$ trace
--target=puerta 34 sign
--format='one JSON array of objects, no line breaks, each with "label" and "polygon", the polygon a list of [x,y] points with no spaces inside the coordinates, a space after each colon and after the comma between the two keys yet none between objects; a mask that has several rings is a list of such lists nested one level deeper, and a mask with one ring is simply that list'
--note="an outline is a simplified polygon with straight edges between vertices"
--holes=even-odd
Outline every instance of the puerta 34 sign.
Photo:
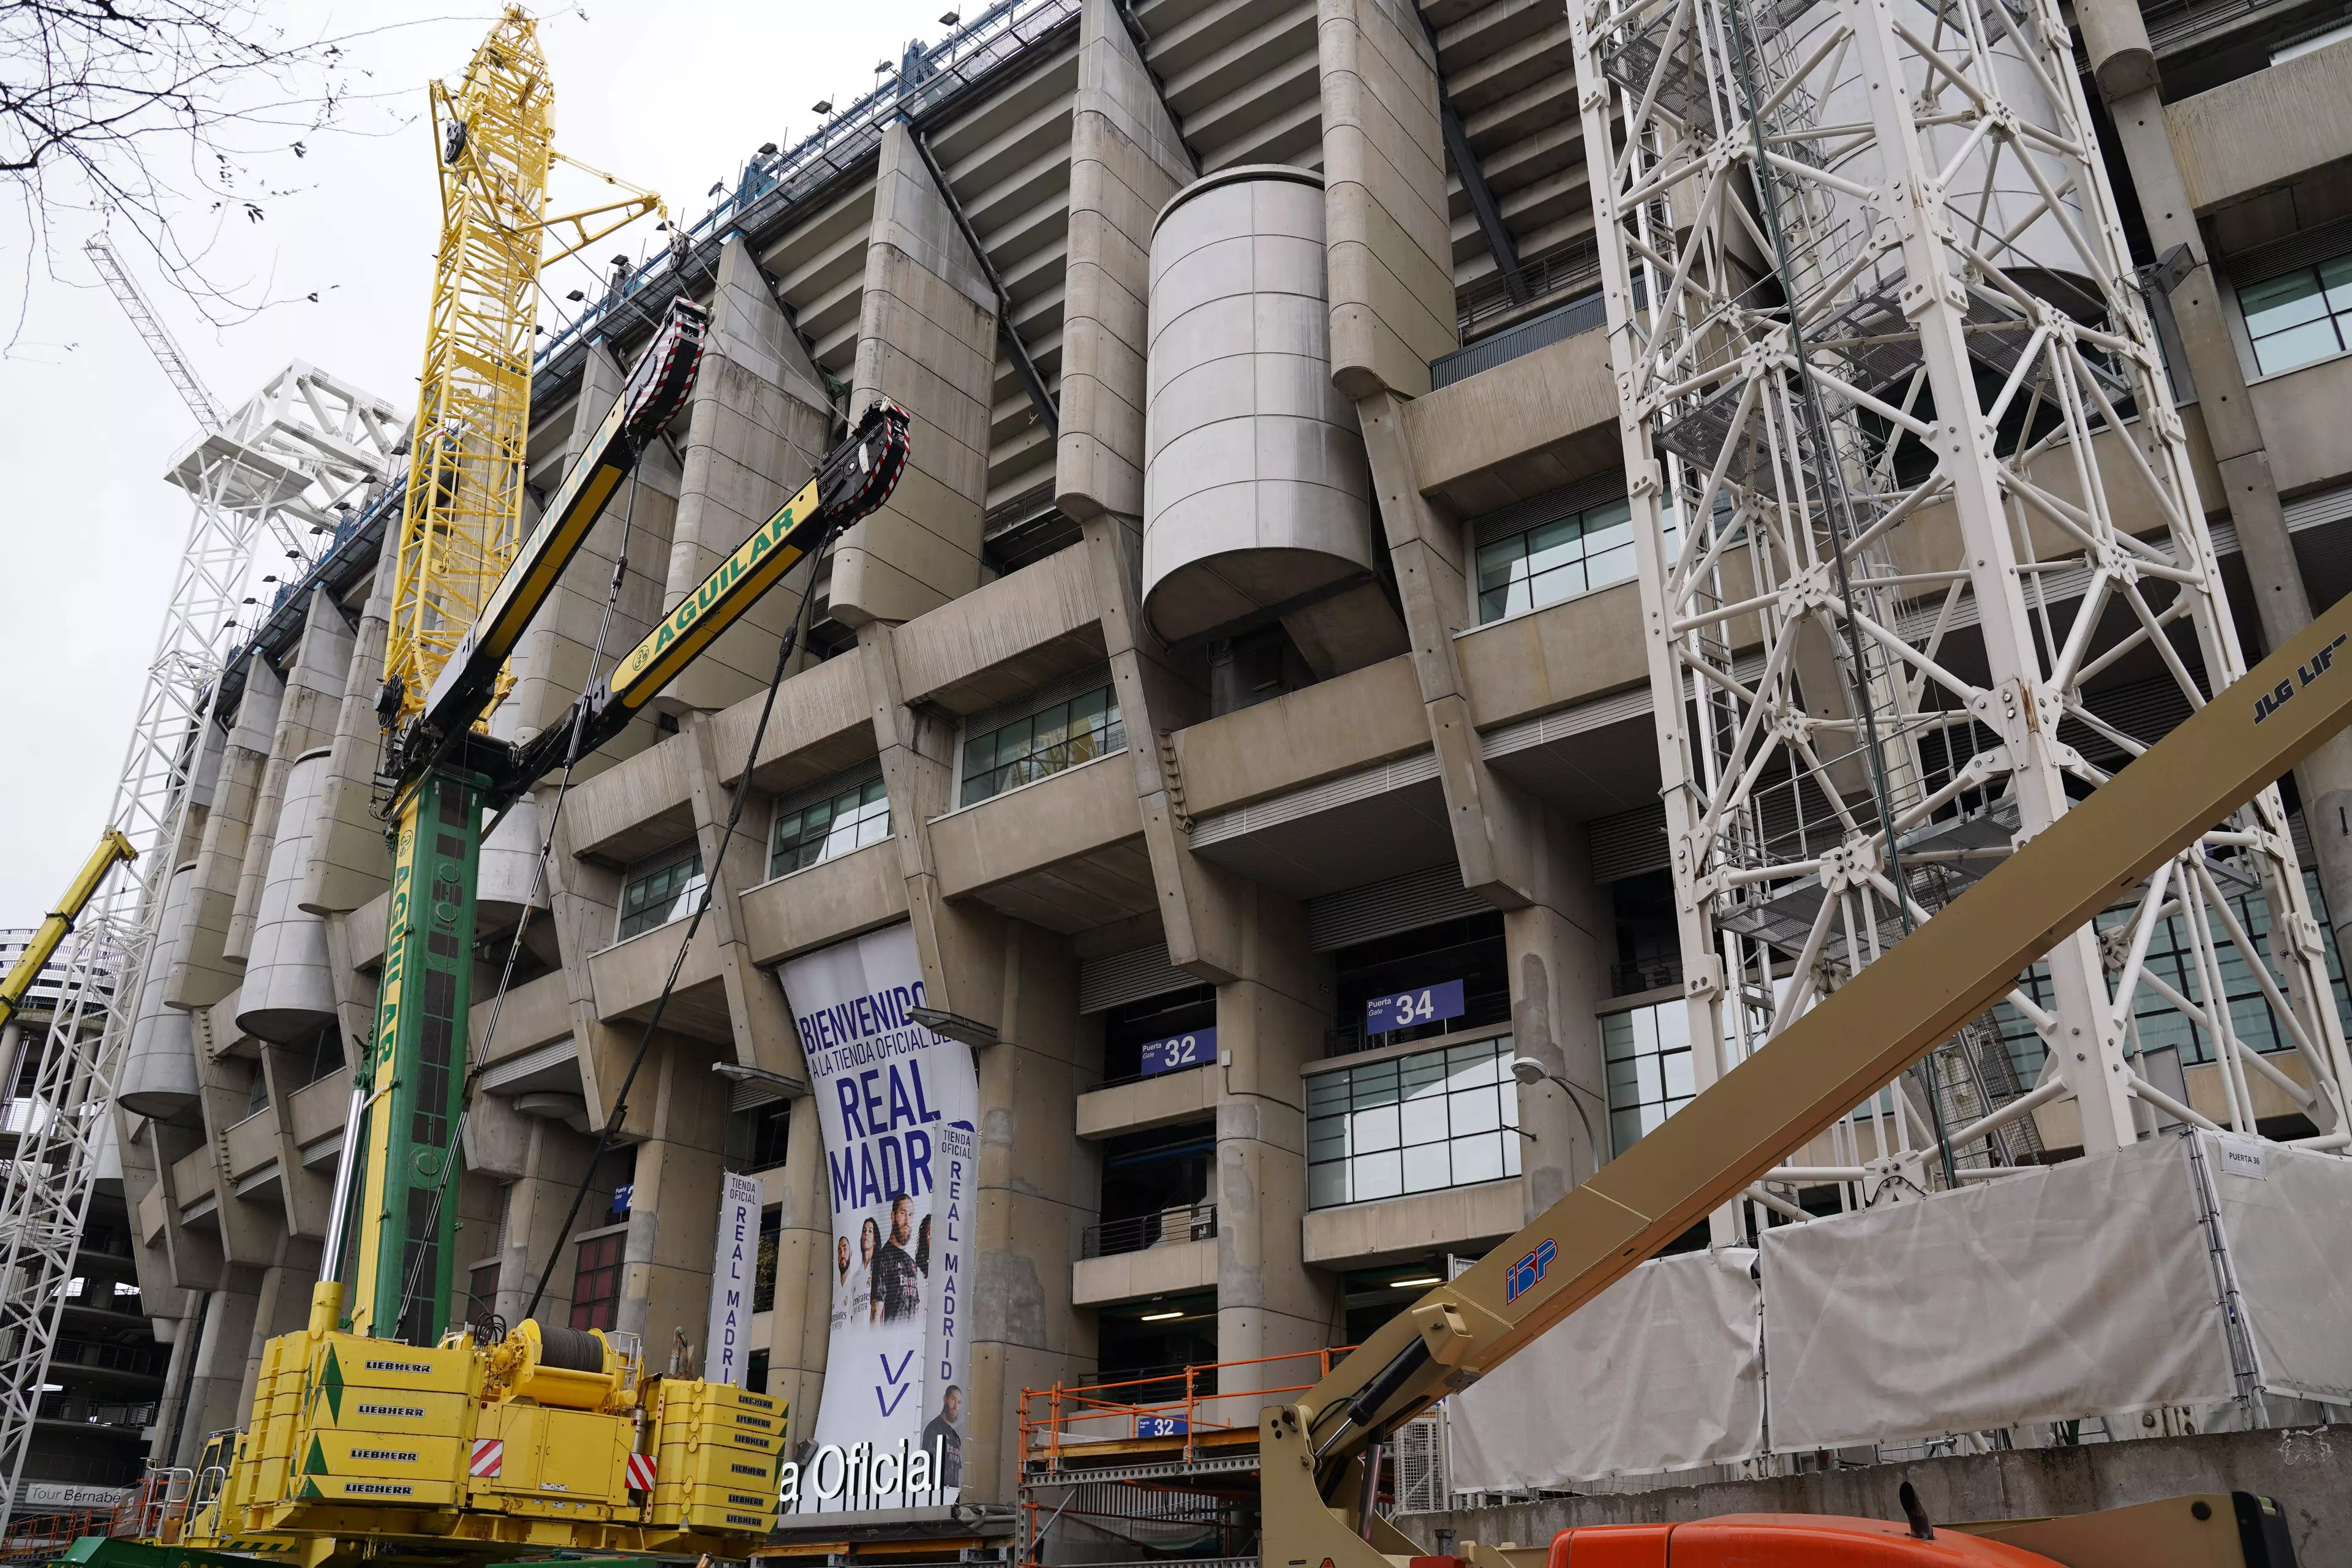
[{"label": "puerta 34 sign", "polygon": [[860,1485],[800,1487],[800,1511],[909,1506],[909,1480],[929,1481],[928,1501],[955,1501],[960,1490],[967,1399],[972,1226],[975,1222],[977,1079],[970,1047],[934,1034],[911,1018],[926,997],[911,927],[902,923],[786,962],[780,976],[804,1047],[824,1147],[830,1231],[831,1335],[811,1467],[830,1448],[842,1456],[919,1454],[930,1462],[911,1477],[908,1465],[883,1466]]}]

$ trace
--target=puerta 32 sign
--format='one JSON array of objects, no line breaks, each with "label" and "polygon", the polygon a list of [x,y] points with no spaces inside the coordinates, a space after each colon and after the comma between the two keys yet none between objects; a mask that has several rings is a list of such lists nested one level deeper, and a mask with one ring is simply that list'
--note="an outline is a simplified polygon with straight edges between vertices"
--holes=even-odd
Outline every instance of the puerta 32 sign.
[{"label": "puerta 32 sign", "polygon": [[[971,1228],[976,1220],[977,1079],[970,1047],[934,1034],[912,1019],[926,996],[911,927],[902,923],[786,962],[779,974],[803,1044],[824,1147],[831,1242],[825,1261],[832,1297],[830,1345],[814,1440],[819,1450],[876,1457],[875,1468],[836,1478],[811,1473],[795,1500],[800,1512],[905,1506],[908,1482],[929,1481],[929,1500],[952,1502],[960,1493],[968,1384]],[[929,1465],[888,1463],[898,1456],[929,1456]],[[876,1483],[895,1481],[895,1496]]]}]

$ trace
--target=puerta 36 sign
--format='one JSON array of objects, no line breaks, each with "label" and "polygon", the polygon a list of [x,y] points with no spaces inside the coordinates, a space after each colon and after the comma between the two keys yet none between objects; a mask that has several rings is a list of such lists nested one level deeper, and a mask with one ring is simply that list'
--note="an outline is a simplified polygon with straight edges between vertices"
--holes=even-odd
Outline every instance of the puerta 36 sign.
[{"label": "puerta 36 sign", "polygon": [[[779,974],[803,1044],[824,1147],[830,1237],[831,1336],[809,1470],[784,1508],[808,1511],[909,1505],[910,1493],[945,1503],[960,1495],[968,1383],[971,1230],[975,1219],[977,1079],[970,1047],[933,1034],[911,1017],[926,998],[911,926],[900,923],[785,963]],[[817,1462],[830,1449],[848,1474],[820,1474]]]}]

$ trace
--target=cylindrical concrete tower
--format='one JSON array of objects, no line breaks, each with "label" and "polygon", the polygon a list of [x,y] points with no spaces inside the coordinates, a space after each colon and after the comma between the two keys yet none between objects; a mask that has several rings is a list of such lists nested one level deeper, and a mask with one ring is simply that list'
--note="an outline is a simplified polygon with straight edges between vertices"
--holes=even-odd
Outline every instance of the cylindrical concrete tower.
[{"label": "cylindrical concrete tower", "polygon": [[190,1014],[163,1005],[163,997],[184,927],[196,863],[193,861],[175,868],[167,885],[157,933],[141,986],[118,1097],[125,1108],[141,1116],[168,1121],[187,1112],[197,1102],[198,1086]]},{"label": "cylindrical concrete tower", "polygon": [[286,1045],[308,1039],[336,1017],[324,917],[301,910],[298,902],[331,751],[322,747],[298,757],[288,775],[283,805],[258,908],[237,1014],[238,1028],[263,1039]]},{"label": "cylindrical concrete tower", "polygon": [[1368,468],[1354,408],[1330,384],[1322,180],[1317,173],[1282,165],[1248,165],[1221,172],[1183,189],[1158,215],[1150,260],[1143,574],[1146,616],[1162,639],[1177,643],[1253,617],[1368,572],[1373,561]]},{"label": "cylindrical concrete tower", "polygon": [[535,799],[527,793],[520,797],[483,840],[478,853],[477,931],[497,930],[511,922],[525,907],[542,911],[550,909],[550,898],[539,865],[543,828]]}]

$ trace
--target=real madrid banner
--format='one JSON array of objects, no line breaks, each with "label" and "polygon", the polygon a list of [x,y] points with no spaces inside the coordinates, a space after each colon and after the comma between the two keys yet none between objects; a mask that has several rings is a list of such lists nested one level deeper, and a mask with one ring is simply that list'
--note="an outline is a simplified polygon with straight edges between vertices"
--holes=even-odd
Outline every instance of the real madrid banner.
[{"label": "real madrid banner", "polygon": [[912,927],[901,923],[786,963],[780,975],[804,1047],[823,1139],[833,1239],[827,1264],[832,1303],[830,1343],[812,1455],[796,1474],[799,1509],[809,1511],[953,1501],[960,1491],[967,1384],[971,1230],[975,1212],[977,1079],[970,1047],[924,1029],[910,1015],[925,1002]]}]

